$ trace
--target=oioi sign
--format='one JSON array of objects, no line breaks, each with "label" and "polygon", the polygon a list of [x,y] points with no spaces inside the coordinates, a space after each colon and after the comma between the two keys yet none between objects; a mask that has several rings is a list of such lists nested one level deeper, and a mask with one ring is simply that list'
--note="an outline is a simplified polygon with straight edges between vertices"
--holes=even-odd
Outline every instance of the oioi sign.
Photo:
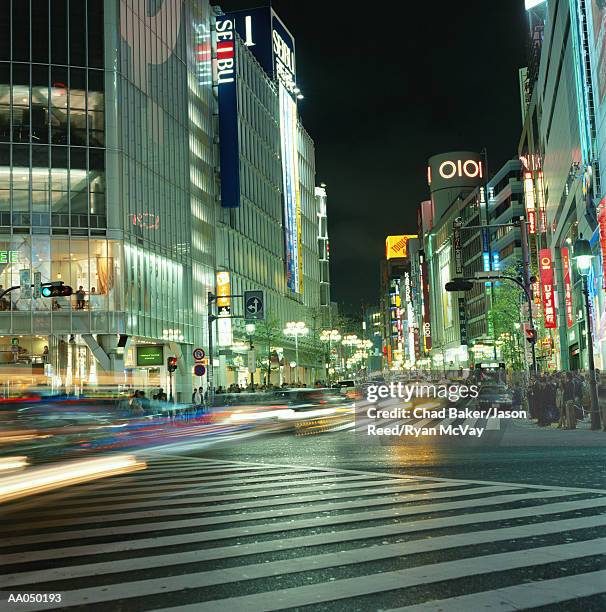
[{"label": "oioi sign", "polygon": [[427,178],[432,194],[443,189],[447,189],[471,187],[476,187],[482,184],[485,174],[483,158],[480,154],[469,151],[457,151],[436,155],[430,158],[428,162]]},{"label": "oioi sign", "polygon": [[457,177],[466,177],[472,179],[483,177],[483,171],[482,162],[471,159],[463,160],[459,159],[455,161],[451,160],[447,160],[441,163],[439,167],[439,173],[442,178],[448,180]]}]

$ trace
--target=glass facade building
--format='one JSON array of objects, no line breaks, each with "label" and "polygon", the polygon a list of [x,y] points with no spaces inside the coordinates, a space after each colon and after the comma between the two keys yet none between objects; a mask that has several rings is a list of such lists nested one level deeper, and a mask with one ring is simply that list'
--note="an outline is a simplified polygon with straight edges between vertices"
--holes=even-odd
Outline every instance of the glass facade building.
[{"label": "glass facade building", "polygon": [[104,0],[11,0],[0,17],[0,286],[19,286],[22,270],[41,274],[41,283],[60,280],[85,294],[57,299],[33,299],[15,289],[0,303],[0,362],[16,361],[7,348],[18,337],[20,363],[25,366],[41,360],[56,384],[90,384],[99,379],[103,371],[119,373],[125,383],[166,385],[163,368],[152,371],[136,366],[135,345],[149,343],[165,346],[165,354],[181,356],[178,385],[183,392],[189,384],[188,347],[202,342],[206,292],[214,286],[214,222],[215,200],[212,115],[214,106],[211,78],[210,8],[206,0],[169,0],[146,3]]}]

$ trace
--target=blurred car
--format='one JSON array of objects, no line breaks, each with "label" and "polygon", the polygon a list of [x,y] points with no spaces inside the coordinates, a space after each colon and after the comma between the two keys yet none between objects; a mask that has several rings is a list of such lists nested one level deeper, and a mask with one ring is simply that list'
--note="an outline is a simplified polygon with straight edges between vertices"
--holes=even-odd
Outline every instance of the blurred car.
[{"label": "blurred car", "polygon": [[506,385],[497,383],[488,383],[481,386],[477,400],[480,407],[486,409],[494,405],[497,405],[497,407],[507,409],[511,408],[513,400],[513,395]]}]

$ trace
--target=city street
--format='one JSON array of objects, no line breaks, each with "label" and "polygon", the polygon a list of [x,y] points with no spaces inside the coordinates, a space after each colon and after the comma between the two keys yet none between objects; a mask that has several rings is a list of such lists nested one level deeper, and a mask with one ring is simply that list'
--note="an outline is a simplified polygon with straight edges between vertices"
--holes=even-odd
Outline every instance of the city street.
[{"label": "city street", "polygon": [[606,612],[606,0],[482,0],[388,4],[373,21],[345,2],[303,3],[283,0],[2,0],[0,14],[0,611],[165,612],[515,612]]},{"label": "city street", "polygon": [[[550,610],[603,610],[606,603],[606,480],[602,465],[604,432],[553,430],[510,421],[499,446],[441,443],[433,438],[422,443],[368,444],[368,437],[349,428],[306,435],[277,433],[232,440],[177,455],[169,446],[136,455],[147,462],[147,470],[13,503],[6,508],[3,523],[12,525],[0,552],[3,592],[62,593],[61,603],[23,604],[18,609],[148,610],[153,609],[230,610],[445,610],[516,609],[545,606]],[[519,436],[526,442],[522,449],[507,445]]]}]

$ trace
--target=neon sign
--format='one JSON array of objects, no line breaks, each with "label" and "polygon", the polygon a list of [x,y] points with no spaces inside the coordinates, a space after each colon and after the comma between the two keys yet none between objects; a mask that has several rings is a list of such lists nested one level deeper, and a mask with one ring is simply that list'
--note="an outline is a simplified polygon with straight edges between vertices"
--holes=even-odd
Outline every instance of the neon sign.
[{"label": "neon sign", "polygon": [[539,256],[540,258],[539,263],[543,302],[545,329],[556,329],[555,303],[553,280],[553,276],[552,257],[550,249],[541,249]]},{"label": "neon sign", "polygon": [[13,250],[0,250],[0,263],[19,263],[19,251]]},{"label": "neon sign", "polygon": [[565,303],[566,313],[567,327],[571,328],[573,324],[573,306],[572,291],[570,275],[570,261],[569,252],[567,247],[563,247],[561,250],[562,258],[563,271],[565,294]]},{"label": "neon sign", "polygon": [[451,160],[446,160],[439,165],[439,173],[442,178],[448,180],[456,177],[479,178],[483,178],[483,171],[482,162],[473,160],[457,160],[456,162]]},{"label": "neon sign", "polygon": [[536,234],[537,225],[536,222],[536,208],[533,177],[531,172],[525,172],[524,177],[524,183],[525,205],[529,226],[529,234]]},{"label": "neon sign", "polygon": [[[601,201],[598,207],[598,216],[599,234],[602,257],[602,262],[603,266],[606,266],[606,198],[601,200]],[[605,289],[606,287],[606,279],[605,281]]]}]

